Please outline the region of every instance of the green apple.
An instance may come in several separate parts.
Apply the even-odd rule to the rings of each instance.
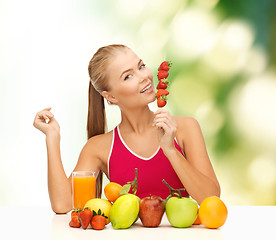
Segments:
[[[185,197],[178,197],[172,196],[167,200],[165,208],[167,217],[171,225],[175,227],[182,228],[190,227],[194,222],[197,216],[198,212],[198,206],[197,202],[193,199]]]

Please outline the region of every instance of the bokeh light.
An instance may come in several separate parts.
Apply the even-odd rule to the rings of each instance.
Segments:
[[[247,136],[251,139],[265,146],[271,146],[272,149],[276,147],[276,111],[274,111],[275,106],[276,102],[276,73],[270,72],[265,72],[260,76],[256,76],[255,78],[251,78],[242,88],[239,93],[240,94],[234,96],[232,106],[233,118],[240,129]]]

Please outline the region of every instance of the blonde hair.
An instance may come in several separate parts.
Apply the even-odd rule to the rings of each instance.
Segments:
[[[90,61],[88,66],[88,70],[90,79],[89,86],[88,107],[87,130],[87,135],[88,139],[96,135],[102,134],[106,132],[106,116],[105,112],[104,99],[101,93],[110,89],[108,83],[106,75],[106,70],[110,62],[110,59],[115,56],[116,52],[120,50],[124,50],[128,48],[127,46],[114,44],[99,48]],[[101,170],[97,176],[96,183],[96,197],[100,199],[102,192],[102,179],[103,175]]]

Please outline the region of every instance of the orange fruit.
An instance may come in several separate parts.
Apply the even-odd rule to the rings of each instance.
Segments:
[[[216,196],[212,196],[205,199],[204,199],[200,205],[199,210],[199,217],[202,224],[208,228],[218,228],[222,226],[225,222],[227,218],[228,213],[227,208],[223,201],[219,198]]]
[[[199,218],[199,214],[198,214],[196,219],[193,224],[194,225],[200,225],[201,223],[201,222]]]
[[[111,202],[115,202],[116,200],[119,196],[119,192],[121,191],[122,187],[120,184],[113,182],[111,182],[107,184],[104,189],[104,193],[107,199]]]

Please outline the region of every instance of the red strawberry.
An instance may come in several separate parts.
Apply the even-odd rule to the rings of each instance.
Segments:
[[[93,214],[91,210],[87,208],[86,208],[80,212],[79,216],[79,220],[83,229],[87,229],[88,226],[92,218]]]
[[[164,95],[167,96],[169,93],[170,92],[164,89],[159,89],[156,94],[156,97],[159,98]]]
[[[162,98],[158,98],[157,101],[158,108],[159,106],[161,108],[165,106],[167,102],[165,102],[167,101]]]
[[[169,61],[163,61],[160,65],[158,69],[158,71],[162,70],[166,71],[170,71],[169,70],[172,65],[173,64]]]
[[[92,219],[91,221],[91,225],[93,229],[97,230],[101,230],[105,227],[106,223],[106,217],[101,215],[95,215]]]
[[[74,209],[71,213],[71,218],[74,216],[79,216],[79,209]]]
[[[162,79],[160,80],[159,81],[159,82],[157,86],[157,89],[166,89],[169,82],[167,80],[163,79]]]
[[[80,223],[77,215],[76,215],[72,217],[70,223],[69,221],[69,226],[75,228],[80,228],[81,226],[81,224]]]
[[[168,71],[160,70],[157,75],[158,76],[158,80],[162,79],[166,79],[167,78],[169,74]]]

